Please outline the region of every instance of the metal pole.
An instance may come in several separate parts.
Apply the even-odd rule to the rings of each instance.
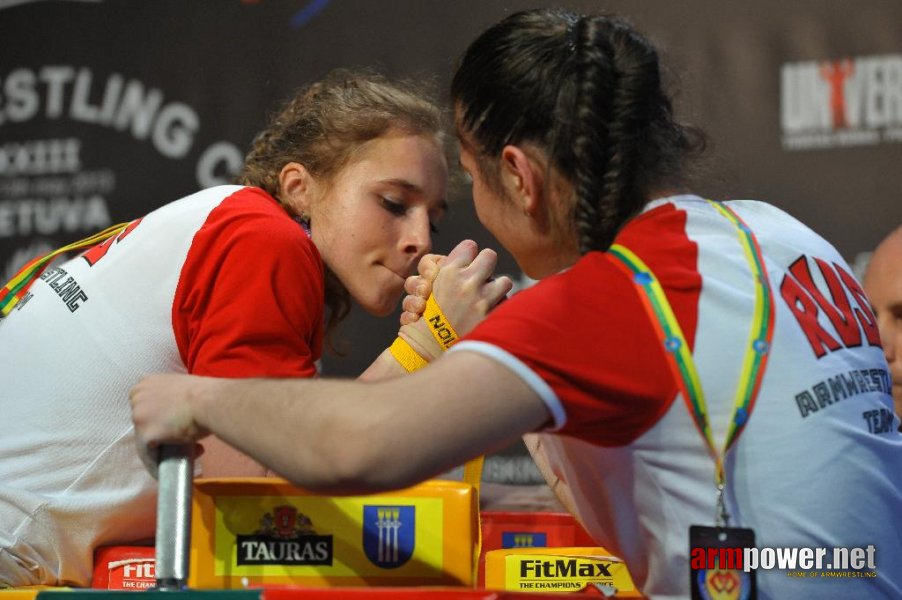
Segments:
[[[193,445],[165,445],[160,447],[158,476],[159,486],[157,506],[156,547],[156,589],[162,591],[182,590],[187,587],[190,557],[191,503],[193,475]]]

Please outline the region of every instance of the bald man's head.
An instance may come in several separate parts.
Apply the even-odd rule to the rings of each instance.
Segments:
[[[893,381],[893,394],[896,413],[902,415],[902,226],[892,232],[878,245],[873,254],[865,272],[863,283],[866,292],[876,313],[884,352],[889,365]]]

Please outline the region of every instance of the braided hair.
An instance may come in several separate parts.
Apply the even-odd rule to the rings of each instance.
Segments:
[[[705,145],[700,132],[677,124],[673,117],[671,101],[663,90],[657,52],[651,44],[623,19],[603,16],[585,16],[554,9],[539,9],[515,13],[486,30],[466,49],[453,78],[451,90],[459,135],[481,158],[497,158],[506,144],[533,143],[545,153],[553,169],[567,180],[574,192],[565,228],[578,238],[580,253],[608,249],[622,225],[641,210],[655,189],[684,184],[684,163],[689,154]],[[490,186],[499,186],[498,160],[479,160],[479,170]]]

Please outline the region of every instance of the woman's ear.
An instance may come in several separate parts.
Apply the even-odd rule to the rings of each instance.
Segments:
[[[545,166],[519,146],[507,145],[501,150],[500,169],[502,183],[508,195],[528,217],[535,218],[542,216],[541,205],[544,201],[544,194]]]
[[[302,164],[295,162],[290,162],[283,166],[279,175],[279,186],[281,202],[299,216],[309,215],[316,183],[312,176]]]

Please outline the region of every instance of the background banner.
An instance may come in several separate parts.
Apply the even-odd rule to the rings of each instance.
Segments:
[[[337,67],[372,66],[392,76],[429,77],[444,93],[456,58],[482,29],[510,12],[551,2],[469,0],[0,0],[0,274],[4,279],[29,258],[117,222],[129,220],[198,189],[229,181],[266,116],[298,87]],[[817,0],[730,2],[719,0],[609,1],[553,3],[581,11],[611,12],[627,17],[658,43],[676,89],[678,114],[705,129],[712,139],[709,158],[694,190],[713,198],[758,198],[784,208],[830,240],[851,263],[902,221],[902,4],[897,0],[861,0],[852,4]],[[374,320],[356,311],[342,329],[349,355],[323,358],[326,374],[357,375],[394,337],[397,319]],[[450,215],[441,226],[434,250],[445,253],[463,236],[498,247],[477,223],[465,189],[455,191]],[[515,263],[503,252],[499,271],[521,278]]]

